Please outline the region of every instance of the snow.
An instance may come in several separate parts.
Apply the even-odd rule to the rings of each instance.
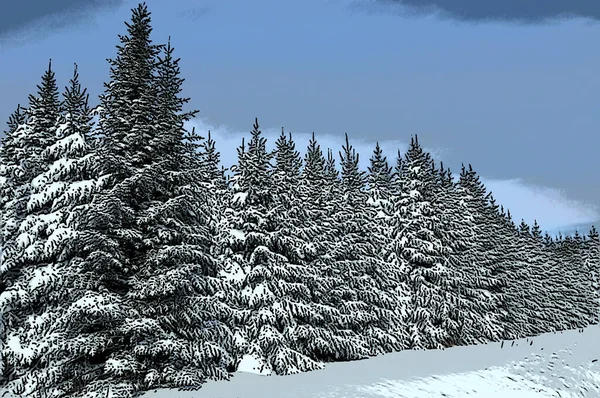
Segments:
[[[6,338],[6,347],[9,352],[17,357],[21,358],[26,362],[30,362],[33,357],[35,356],[36,352],[35,348],[33,344],[22,345],[19,336],[15,334],[9,334]]]
[[[246,201],[248,194],[247,192],[239,192],[233,195],[233,203],[238,203],[239,205],[243,205]]]
[[[592,362],[600,357],[600,326],[592,326],[580,333],[576,330],[555,334],[551,333],[533,338],[517,340],[512,346],[512,341],[474,346],[424,351],[412,350],[389,354],[360,361],[328,364],[323,370],[287,376],[263,376],[257,369],[260,365],[257,360],[248,355],[243,358],[238,371],[230,381],[208,381],[200,391],[182,391],[162,390],[147,392],[145,398],[206,398],[210,397],[229,398],[395,398],[439,397],[454,398],[472,397],[491,398],[541,398],[546,397],[583,398],[600,396],[600,362]]]
[[[244,231],[237,229],[230,229],[230,234],[234,236],[236,238],[240,240],[245,240],[246,236]]]
[[[270,375],[270,371],[268,369],[260,370],[263,368],[262,364],[258,359],[251,355],[244,355],[241,360],[240,364],[238,366],[238,373],[247,373],[261,375],[265,376],[266,375]]]
[[[61,277],[59,271],[52,265],[49,265],[34,269],[33,274],[29,280],[29,286],[32,291],[41,286],[44,286],[49,283],[52,279]]]

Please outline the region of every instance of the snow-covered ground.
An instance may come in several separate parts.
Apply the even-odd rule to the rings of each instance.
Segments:
[[[453,398],[464,397],[470,398],[587,397],[600,397],[600,362],[596,361],[600,356],[600,325],[586,328],[582,333],[575,331],[547,334],[530,339],[505,342],[501,349],[501,343],[428,351],[405,351],[354,362],[328,364],[324,370],[289,376],[265,376],[239,371],[230,382],[209,382],[199,391],[160,390],[146,393],[145,398],[359,398],[384,397],[388,398],[439,397]]]

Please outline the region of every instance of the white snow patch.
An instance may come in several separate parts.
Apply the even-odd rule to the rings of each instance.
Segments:
[[[597,398],[600,394],[600,362],[591,362],[600,358],[600,350],[597,343],[600,339],[600,326],[592,326],[579,333],[575,331],[554,334],[550,333],[530,339],[517,340],[513,347],[511,341],[505,342],[502,348],[501,342],[467,347],[459,347],[443,350],[409,350],[359,361],[327,364],[323,370],[287,376],[265,376],[255,370],[261,363],[253,357],[244,357],[239,370],[231,381],[209,381],[198,391],[175,391],[166,389],[145,393],[147,398],[166,398],[174,395],[180,398],[326,398],[422,398],[435,397],[458,398],[541,398],[545,397],[580,398]]]
[[[244,231],[237,229],[229,229],[231,235],[240,240],[245,240],[246,236]]]
[[[233,202],[242,205],[244,204],[248,195],[248,193],[246,192],[239,192],[233,195]]]
[[[47,285],[53,278],[57,278],[60,276],[59,272],[55,269],[54,265],[49,265],[34,269],[33,274],[29,281],[29,286],[31,290],[35,290],[37,288],[41,286]]]
[[[264,370],[262,362],[255,357],[251,355],[244,355],[238,367],[238,372],[242,372],[267,376],[271,374],[270,370]]]

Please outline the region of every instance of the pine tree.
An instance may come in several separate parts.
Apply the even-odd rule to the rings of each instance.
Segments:
[[[4,132],[5,136],[1,138],[0,157],[0,208],[2,216],[0,219],[1,232],[0,237],[0,247],[4,247],[14,233],[18,225],[17,203],[14,201],[16,190],[20,182],[19,180],[22,174],[21,166],[22,156],[21,152],[23,148],[19,148],[19,141],[16,135],[17,130],[22,129],[26,122],[26,113],[19,104],[16,110],[10,117],[8,121],[8,130]],[[0,282],[1,285],[0,292],[4,291],[5,285],[4,277]],[[0,270],[3,275],[5,270],[3,266]],[[0,255],[6,255],[6,251],[3,251]]]
[[[204,159],[183,144],[188,134],[183,125],[197,112],[183,112],[183,107],[190,100],[180,96],[184,79],[180,78],[179,59],[174,58],[170,40],[158,62],[157,72],[158,112],[155,116],[160,135],[154,136],[152,140],[156,161],[147,165],[139,175],[146,201],[140,203],[135,226],[140,231],[144,244],[141,256],[133,259],[136,271],[129,280],[130,288],[127,297],[140,315],[131,323],[148,325],[161,332],[136,342],[137,354],[121,353],[112,356],[137,367],[142,365],[146,370],[137,375],[144,389],[162,385],[179,386],[200,386],[206,378],[224,379],[233,369],[235,360],[232,356],[233,336],[230,329],[233,325],[233,311],[218,299],[224,288],[218,276],[218,266],[213,256],[215,241],[210,232],[215,221],[212,207],[214,200],[211,196],[212,183],[203,171]],[[154,176],[154,186],[147,183],[143,174]]]
[[[86,245],[78,214],[101,187],[102,181],[95,179],[94,158],[89,141],[92,119],[85,90],[81,90],[76,66],[74,75],[65,91],[53,138],[39,156],[40,175],[35,177],[29,204],[30,213],[21,226],[21,236],[27,235],[29,244],[23,252],[29,263],[23,268],[23,275],[4,295],[4,304],[10,303],[10,313],[14,318],[8,329],[9,349],[3,352],[11,370],[7,376],[10,381],[10,387],[17,395],[33,392],[38,395],[73,392],[76,388],[77,368],[72,366],[70,359],[79,356],[85,343],[79,340],[79,331],[90,322],[90,306],[85,305],[84,291],[78,287],[87,283],[87,275],[81,271],[81,248]],[[26,356],[20,347],[32,348]],[[18,322],[27,318],[35,322]],[[47,116],[41,116],[48,125]]]
[[[74,394],[98,393],[105,394],[109,389],[118,396],[127,396],[155,381],[151,376],[152,366],[151,356],[143,366],[137,359],[145,354],[144,340],[152,336],[152,342],[165,335],[158,321],[145,319],[138,306],[129,296],[137,291],[132,284],[147,250],[144,233],[138,226],[140,213],[155,196],[159,186],[160,176],[156,168],[148,167],[158,160],[155,138],[158,133],[157,119],[160,113],[155,74],[159,47],[151,43],[150,14],[143,3],[132,10],[131,23],[126,23],[128,35],[120,36],[116,59],[110,59],[110,79],[100,100],[98,133],[101,145],[97,150],[100,162],[97,172],[106,177],[106,184],[102,192],[94,197],[91,204],[78,215],[85,234],[81,270],[89,279],[82,287],[86,301],[77,314],[87,319],[79,326],[79,355],[73,358],[71,365],[73,373],[69,389]]]
[[[132,11],[131,23],[126,23],[128,35],[119,36],[121,44],[117,46],[118,56],[114,59],[108,60],[110,65],[110,82],[105,84],[105,91],[101,98],[100,126],[107,139],[103,142],[106,147],[107,167],[123,180],[132,172],[132,168],[140,168],[152,162],[155,149],[152,144],[158,132],[153,116],[161,114],[156,100],[158,93],[154,75],[161,46],[153,44],[150,37],[152,30],[150,23],[150,13],[145,4],[141,4]]]
[[[220,154],[216,149],[216,142],[212,137],[209,129],[207,137],[200,145],[202,162],[202,167],[203,173],[208,181],[218,189],[225,189],[227,183],[225,175],[225,169],[220,164]]]
[[[352,201],[356,200],[360,200],[364,193],[366,181],[366,177],[364,172],[360,170],[358,165],[359,161],[359,155],[349,143],[348,136],[346,133],[345,138],[345,144],[339,153],[340,159],[340,166],[342,170],[341,177],[341,181],[344,194],[348,200]]]
[[[408,345],[412,348],[440,348],[446,345],[449,338],[447,324],[448,318],[447,307],[444,302],[444,293],[447,289],[448,279],[447,256],[448,252],[439,237],[439,214],[435,214],[432,204],[434,192],[435,177],[430,155],[422,150],[416,137],[412,137],[409,149],[405,155],[402,173],[399,177],[404,190],[393,199],[394,216],[391,220],[392,236],[391,249],[396,255],[406,277],[410,291],[407,320],[409,327]]]
[[[594,226],[592,226],[585,241],[584,252],[587,267],[590,271],[590,274],[592,279],[595,292],[597,305],[599,305],[598,296],[600,293],[600,238],[598,232]]]
[[[392,168],[388,166],[387,158],[383,154],[378,142],[377,143],[373,155],[370,159],[370,166],[368,169],[369,173],[368,177],[369,193],[371,198],[375,201],[382,199],[387,200],[391,193]]]
[[[229,276],[231,290],[226,293],[231,303],[242,310],[238,332],[243,365],[247,360],[258,361],[260,370],[267,373],[285,374],[321,368],[319,364],[304,353],[300,343],[303,329],[299,329],[299,322],[309,330],[315,315],[310,309],[311,292],[302,280],[309,274],[299,255],[296,259],[295,250],[300,242],[285,232],[279,212],[286,213],[270,176],[272,172],[271,156],[266,149],[266,140],[262,135],[256,119],[247,147],[243,144],[238,150],[238,164],[232,168],[234,196],[229,213],[230,231],[225,243],[226,261],[223,277]],[[281,139],[279,144],[288,150],[288,154],[281,153],[274,168],[281,182],[294,178],[297,169],[285,167],[294,163],[293,147],[286,139],[284,144]]]
[[[276,142],[276,147],[274,153],[275,164],[271,172],[278,190],[285,191],[295,188],[299,182],[301,172],[302,162],[299,152],[295,148],[295,143],[293,142],[291,133],[289,133],[289,137],[286,137],[283,128],[281,134]]]
[[[23,115],[20,106],[9,120],[9,130],[3,142],[2,159],[3,170],[2,175],[5,179],[5,186],[3,191],[2,234],[2,264],[0,271],[3,286],[11,286],[20,275],[20,270],[28,262],[24,252],[34,238],[23,232],[21,228],[23,222],[32,214],[43,213],[45,209],[40,209],[36,199],[31,197],[39,192],[44,181],[35,179],[47,169],[48,165],[43,158],[42,153],[55,136],[59,105],[55,76],[50,63],[47,70],[42,77],[42,82],[38,87],[37,96],[29,95],[29,107]]]
[[[21,164],[19,142],[15,134],[26,122],[26,113],[19,105],[8,121],[8,130],[4,132],[5,136],[1,138],[0,155],[0,296],[9,287],[13,285],[14,281],[20,274],[20,270],[16,268],[8,269],[6,265],[6,260],[11,251],[7,252],[6,247],[12,243],[24,213],[23,207],[18,205],[24,203],[16,201],[16,189],[19,185],[19,178],[21,174]],[[4,352],[5,333],[4,316],[0,320],[0,353]],[[5,374],[5,363],[3,353],[0,359],[0,380]]]
[[[504,329],[512,320],[506,312],[506,277],[510,278],[510,274],[514,267],[509,255],[513,237],[512,232],[505,229],[504,207],[496,205],[491,193],[486,192],[485,187],[470,164],[468,168],[463,165],[457,187],[461,203],[462,223],[471,227],[470,243],[461,254],[461,264],[467,268],[468,273],[476,284],[469,286],[487,298],[478,303],[487,306],[488,316],[470,319],[473,329],[468,344],[475,341],[489,340],[493,341],[502,338],[508,338]],[[490,292],[491,296],[487,294],[486,290]]]
[[[336,168],[335,158],[333,157],[332,150],[328,148],[328,155],[325,163],[324,170],[324,174],[326,182],[330,185],[333,185],[339,183],[339,172]]]
[[[324,183],[325,193],[324,197],[325,201],[324,206],[328,215],[333,215],[339,207],[343,192],[339,172],[336,167],[336,162],[331,149],[328,149],[327,156],[324,167]]]
[[[449,338],[447,343],[451,345],[473,344],[498,339],[500,324],[496,312],[496,303],[488,293],[494,282],[490,270],[478,263],[479,258],[474,255],[483,249],[478,246],[479,242],[476,208],[464,189],[458,189],[454,183],[452,173],[440,163],[440,168],[435,170],[436,183],[433,204],[439,217],[440,226],[439,230],[441,239],[448,252],[447,262],[448,266],[448,285],[445,293],[447,305],[448,319],[446,326]],[[465,178],[475,178],[474,174],[466,175],[463,167],[460,183],[467,185]]]
[[[186,327],[221,314],[189,316],[182,312],[182,302],[200,302],[195,308],[218,308],[213,298],[204,301],[195,294],[216,284],[200,275],[204,269],[210,274],[210,266],[205,266],[202,225],[203,215],[199,208],[193,185],[175,186],[169,184],[182,175],[191,174],[189,170],[174,169],[173,157],[183,158],[187,155],[177,139],[181,131],[183,116],[169,118],[168,93],[157,84],[164,76],[155,76],[158,50],[150,41],[149,13],[143,4],[133,10],[132,23],[128,25],[129,36],[122,36],[117,59],[111,62],[111,80],[101,98],[100,125],[103,140],[95,170],[106,183],[103,191],[93,196],[91,204],[73,209],[80,233],[77,244],[79,258],[75,271],[79,276],[74,283],[79,298],[74,296],[63,316],[71,322],[65,331],[64,364],[68,378],[56,385],[56,391],[71,396],[110,392],[116,396],[128,397],[138,390],[162,384],[168,386],[199,385],[205,378],[222,376],[228,359],[201,329],[190,331]],[[197,216],[184,223],[192,208]],[[160,301],[166,295],[175,300]],[[165,148],[171,151],[163,157]],[[168,310],[179,306],[177,312]],[[170,269],[175,260],[178,266]]]
[[[314,205],[314,209],[317,210],[324,207],[323,187],[325,184],[325,159],[320,147],[315,138],[314,131],[307,147],[307,149],[304,160],[304,165],[301,176],[302,191],[301,195],[304,201],[310,201],[310,203]]]
[[[6,186],[8,190],[4,196],[8,200],[3,217],[3,259],[0,271],[4,284],[11,284],[19,274],[19,268],[27,261],[22,255],[23,245],[17,245],[15,240],[20,233],[20,226],[29,214],[36,211],[41,212],[39,208],[31,208],[30,199],[41,181],[34,182],[34,178],[43,173],[48,166],[42,158],[42,152],[52,141],[56,131],[59,107],[58,92],[54,73],[49,62],[48,68],[42,77],[42,82],[38,87],[37,96],[29,95],[29,107],[24,115],[20,113],[19,108],[9,121],[9,131],[3,143],[6,147],[3,162],[7,175]]]

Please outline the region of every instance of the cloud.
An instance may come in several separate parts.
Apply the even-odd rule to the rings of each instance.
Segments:
[[[223,164],[226,168],[237,162],[237,149],[241,143],[242,136],[249,140],[253,120],[249,124],[249,130],[242,132],[234,131],[225,126],[214,126],[204,119],[197,118],[188,124],[188,128],[195,127],[197,132],[204,135],[210,129],[211,135],[215,140],[217,148],[221,154]],[[359,154],[359,166],[365,170],[375,147],[375,143],[358,137],[349,136],[349,141]],[[337,162],[339,162],[339,156],[344,138],[334,135],[315,132],[315,136],[325,156],[328,148],[332,149]],[[395,140],[387,140],[379,142],[384,153],[388,158],[390,165],[394,166],[398,147],[402,150],[408,147],[406,143]],[[292,132],[292,137],[296,145],[296,149],[304,156],[309,141],[313,132]],[[281,133],[281,128],[264,128],[260,126],[263,136],[267,138],[267,150],[274,150],[275,142]],[[285,129],[287,135],[290,131]]]
[[[600,220],[600,210],[592,205],[571,199],[564,191],[553,188],[536,186],[525,183],[522,179],[500,180],[481,178],[488,191],[492,191],[498,203],[509,209],[516,223],[520,223],[523,218],[530,226],[536,218],[542,229],[554,234],[559,231],[572,232],[580,226],[587,226]]]
[[[2,6],[2,12],[0,12],[0,37],[3,41],[8,40],[19,40],[13,36],[19,36],[34,28],[38,30],[52,31],[76,24],[88,19],[90,14],[101,9],[116,8],[124,4],[124,0],[4,0]]]
[[[482,180],[488,191],[492,191],[497,203],[510,210],[514,220],[519,223],[522,218],[531,225],[536,218],[542,229],[553,235],[560,231],[564,234],[581,225],[587,226],[600,220],[600,210],[590,205],[570,199],[562,190],[531,185],[520,179],[500,180],[488,179],[482,176]],[[216,142],[216,148],[221,154],[221,160],[224,167],[229,167],[237,162],[237,149],[241,143],[242,136],[249,140],[252,121],[250,121],[248,130],[241,132],[232,130],[226,126],[215,126],[205,119],[196,118],[188,124],[187,128],[195,127],[198,134],[205,135],[209,129]],[[350,143],[360,155],[359,163],[362,170],[366,170],[375,145],[373,141],[362,138],[349,136]],[[343,143],[343,137],[315,132],[315,136],[325,155],[328,147],[333,150],[339,165],[339,152]],[[408,146],[406,142],[395,140],[384,140],[379,143],[391,166],[395,165],[397,149],[404,153]],[[312,132],[291,132],[297,148],[303,157]],[[272,150],[282,128],[266,128],[260,127],[267,140],[267,149]],[[444,157],[445,149],[425,148],[438,161]],[[455,180],[459,174],[454,172]],[[579,230],[587,231],[588,227]]]
[[[585,18],[593,20],[600,20],[600,2],[587,0],[539,0],[535,1],[525,0],[372,0],[368,2],[361,1],[356,5],[370,7],[382,7],[388,10],[398,11],[405,15],[425,15],[436,14],[442,17],[465,22],[498,22],[522,24],[540,24],[558,20],[573,18]]]

